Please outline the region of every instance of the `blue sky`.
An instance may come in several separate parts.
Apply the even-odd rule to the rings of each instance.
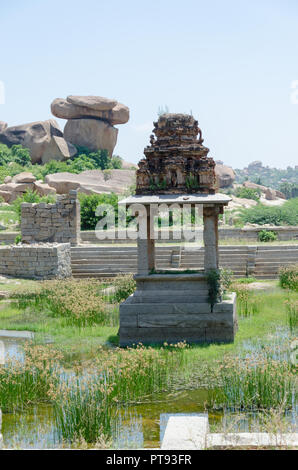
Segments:
[[[147,144],[159,106],[167,105],[171,112],[191,112],[198,120],[211,156],[235,167],[242,167],[254,160],[261,160],[267,165],[283,168],[298,163],[298,105],[291,102],[291,83],[298,79],[298,2],[294,0],[183,0],[116,0],[112,1],[92,0],[0,0],[0,41],[1,47],[0,80],[5,85],[5,103],[0,105],[0,119],[14,125],[51,118],[50,103],[55,98],[75,94],[99,95],[117,99],[130,107],[130,123],[120,126],[116,153],[129,161],[136,162],[142,157],[144,148]],[[58,120],[62,129],[66,121]]]

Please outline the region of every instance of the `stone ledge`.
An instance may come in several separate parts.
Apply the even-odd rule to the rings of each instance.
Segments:
[[[275,434],[263,433],[209,433],[208,414],[174,414],[169,416],[161,445],[161,450],[200,450],[216,448],[222,448],[261,447],[285,447],[294,448],[298,447],[298,433],[279,433]]]

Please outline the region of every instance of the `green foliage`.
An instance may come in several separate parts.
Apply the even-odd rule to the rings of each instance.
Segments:
[[[11,162],[13,162],[23,167],[31,163],[30,153],[28,149],[24,148],[20,145],[14,145],[9,149],[6,145],[2,144],[0,144],[0,166],[2,166],[6,165]]]
[[[63,172],[68,172],[78,174],[86,170],[101,169],[99,170],[112,169],[122,169],[122,161],[120,157],[116,156],[109,158],[107,150],[99,150],[95,152],[83,147],[77,147],[78,153],[72,158],[65,161],[61,161],[51,160],[47,163],[43,165],[36,164],[32,165],[29,150],[24,148],[20,145],[14,145],[10,148],[3,144],[0,144],[0,183],[3,183],[6,176],[13,176],[24,171],[32,172],[37,179],[44,179],[46,175]]]
[[[269,242],[276,241],[277,239],[277,233],[274,231],[272,231],[264,229],[265,230],[261,230],[258,234],[258,240],[262,242]]]
[[[15,239],[14,243],[17,244],[21,243],[22,239],[21,235],[17,235],[15,238]]]
[[[235,191],[235,196],[240,198],[251,199],[257,201],[259,201],[261,193],[261,191],[256,189],[244,187],[237,187]]]
[[[296,333],[298,330],[298,301],[292,300],[290,299],[286,301],[286,307],[288,320],[288,324],[292,333]]]
[[[260,225],[268,224],[277,226],[286,225],[291,225],[293,226],[298,225],[298,198],[295,198],[285,202],[282,206],[264,206],[263,204],[259,204],[254,207],[247,209],[242,209],[240,215],[244,223],[252,223]]]
[[[111,158],[111,164],[113,169],[121,169],[122,167],[122,160],[119,156],[115,155]]]
[[[222,293],[220,280],[221,276],[220,275],[220,271],[215,269],[213,269],[207,272],[207,282],[209,287],[208,292],[208,300],[211,305],[211,309],[213,309],[214,304],[220,301],[220,300]]]
[[[79,193],[79,199],[81,207],[81,230],[94,230],[98,221],[103,217],[96,216],[96,210],[99,205],[104,204],[108,204],[113,206],[115,213],[115,223],[118,219],[118,198],[116,194],[94,194],[88,195]]]
[[[245,284],[236,282],[233,286],[233,291],[235,291],[237,295],[237,312],[240,317],[250,317],[259,313],[260,311],[260,297],[255,295]]]
[[[287,199],[295,198],[298,197],[298,183],[294,183],[284,182],[279,185],[279,190],[283,193],[284,193]]]
[[[50,401],[49,393],[52,387],[56,387],[58,383],[57,366],[57,362],[60,357],[58,353],[48,347],[40,346],[25,346],[25,361],[19,361],[11,360],[5,361],[5,365],[0,367],[0,407],[5,412],[20,411],[34,404]]]
[[[298,264],[295,265],[282,267],[279,272],[279,278],[280,286],[284,289],[289,289],[298,292]]]
[[[115,291],[113,297],[112,295],[112,299],[116,300],[116,302],[121,302],[128,298],[134,291],[136,287],[136,283],[133,277],[133,275],[129,274],[127,275],[121,275],[117,276],[113,284]]]
[[[197,179],[194,175],[191,174],[187,176],[185,181],[186,185],[187,188],[192,189],[198,188],[199,186]]]
[[[38,203],[42,202],[49,203],[54,203],[56,199],[54,195],[47,195],[43,196],[37,195],[39,194],[29,189],[22,195],[24,196],[19,196],[13,203],[12,205],[13,209],[17,214],[20,221],[21,211],[21,204],[25,202],[28,203]]]
[[[222,287],[224,292],[229,291],[231,287],[232,283],[233,271],[228,269],[221,268],[220,271],[220,283]]]
[[[210,408],[232,409],[252,410],[276,409],[281,407],[291,409],[293,405],[294,396],[297,396],[296,385],[296,379],[293,368],[287,361],[277,360],[271,357],[272,351],[268,351],[264,348],[262,355],[256,353],[253,357],[249,357],[244,359],[238,358],[225,358],[219,371],[221,386],[208,392],[208,404]]]

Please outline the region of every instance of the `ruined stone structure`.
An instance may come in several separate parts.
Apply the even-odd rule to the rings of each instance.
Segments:
[[[180,194],[184,193],[188,194],[195,193],[214,194],[216,188],[215,163],[212,158],[207,157],[209,149],[203,146],[202,132],[198,126],[198,122],[191,115],[177,114],[163,114],[154,125],[154,131],[155,137],[152,134],[150,140],[151,145],[145,148],[144,153],[146,157],[139,162],[139,168],[137,171],[137,183],[136,194]]]
[[[221,194],[215,194],[216,183],[213,159],[207,157],[208,149],[202,145],[202,135],[197,122],[192,116],[181,114],[163,114],[155,125],[154,132],[157,138],[151,135],[151,146],[144,150],[146,158],[140,161],[137,173],[137,194],[120,202],[127,206],[138,204],[139,225],[138,252],[138,272],[135,277],[137,288],[133,295],[120,305],[120,345],[124,346],[139,343],[156,343],[185,341],[192,342],[232,342],[237,328],[236,305],[236,294],[231,295],[229,299],[223,301],[216,292],[217,301],[211,305],[210,294],[214,288],[208,275],[219,268],[218,237],[218,218],[230,200],[228,196]],[[193,209],[198,205],[203,205],[204,235],[204,270],[192,273],[174,270],[160,271],[156,270],[155,249],[155,239],[152,228],[156,209],[161,204],[181,208],[185,203]]]
[[[71,258],[70,243],[61,244],[53,243],[49,244],[17,245],[5,246],[0,246],[0,273],[6,275],[22,278],[37,279],[37,280],[54,279],[56,278],[61,279],[71,277],[72,273],[71,268]]]
[[[57,202],[53,204],[39,203],[23,203],[21,206],[21,232],[22,242],[31,243],[39,243],[44,242],[55,243],[69,243],[76,246],[80,241],[80,205],[77,196],[76,190],[71,190],[68,195],[62,195],[57,197]]]

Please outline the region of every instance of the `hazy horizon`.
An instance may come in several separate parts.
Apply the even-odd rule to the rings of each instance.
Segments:
[[[251,161],[260,160],[266,166],[284,169],[298,164],[298,4],[293,0],[268,0],[247,2],[236,0],[211,0],[207,3],[200,0],[150,2],[133,0],[108,2],[92,0],[79,1],[35,0],[14,0],[9,3],[1,3],[1,27],[0,36],[2,47],[0,79],[5,89],[5,103],[0,105],[0,120],[11,126],[51,118],[50,105],[53,99],[73,94],[106,96],[122,102],[130,108],[130,122],[117,126],[119,130],[118,142],[114,152],[126,160],[136,163],[143,157],[143,148],[149,144],[149,139],[159,107],[168,106],[170,112],[192,112],[202,130],[205,145],[210,149],[209,156],[235,168],[245,168]],[[57,119],[62,130],[66,121]]]

